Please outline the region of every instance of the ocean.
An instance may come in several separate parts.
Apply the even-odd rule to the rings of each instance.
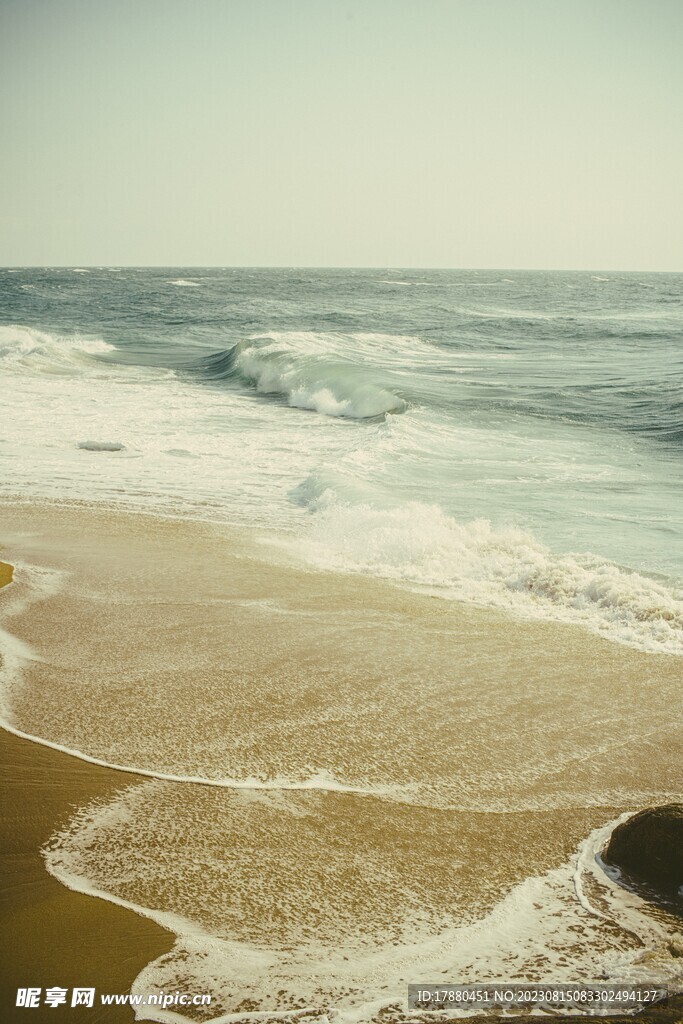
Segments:
[[[680,471],[683,440],[683,278],[677,274],[379,270],[55,268],[0,270],[0,372],[3,376],[2,488],[5,494],[98,501],[169,515],[221,521],[275,531],[303,561],[322,568],[384,577],[440,596],[507,608],[514,614],[576,622],[611,639],[654,651],[683,652],[683,477]]]
[[[615,822],[641,807],[680,799],[681,668],[683,650],[682,275],[398,270],[52,268],[0,270],[0,371],[3,375],[1,540],[16,577],[2,595],[0,718],[5,729],[85,761],[119,769],[121,788],[59,822],[43,851],[46,869],[63,884],[150,917],[176,935],[174,947],[144,967],[131,991],[212,993],[212,1007],[143,1011],[162,1024],[290,1019],[321,1024],[406,1024],[421,1019],[405,1007],[408,983],[666,984],[683,991],[680,917],[631,888],[600,857]]]

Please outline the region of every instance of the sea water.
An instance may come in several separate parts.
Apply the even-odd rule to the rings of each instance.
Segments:
[[[675,799],[683,635],[680,370],[683,309],[680,275],[424,271],[62,268],[0,271],[0,372],[3,376],[2,493],[29,503],[4,511],[3,537],[18,568],[4,606],[11,634],[3,634],[3,722],[17,732],[84,758],[131,771],[112,800],[81,809],[44,850],[48,869],[65,884],[146,913],[178,934],[176,945],[139,975],[134,991],[210,991],[216,998],[204,1021],[290,1013],[347,1021],[402,1020],[408,981],[682,982],[676,922],[628,891],[600,865],[600,850],[623,809]],[[157,1010],[151,1020],[185,1020]]]
[[[683,438],[683,278],[677,274],[382,270],[55,268],[0,270],[0,374],[3,380],[2,487],[5,494],[98,500],[151,511],[263,527],[286,534],[296,556],[320,567],[381,576],[450,597],[508,608],[517,614],[579,622],[603,635],[650,650],[683,653],[683,480],[680,467]]]

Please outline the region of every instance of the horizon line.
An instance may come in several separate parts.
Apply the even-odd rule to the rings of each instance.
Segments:
[[[569,268],[550,267],[546,268],[538,267],[513,268],[498,266],[404,266],[379,264],[375,265],[291,264],[167,264],[158,263],[142,264],[129,263],[115,264],[90,264],[86,263],[64,264],[11,264],[0,263],[0,270],[74,270],[78,269],[97,270],[115,269],[164,270],[232,270],[236,269],[253,270],[335,270],[394,271],[442,271],[475,272],[536,273],[569,273],[678,274],[683,273],[683,269],[651,270],[634,268],[626,269],[618,269],[601,267]]]

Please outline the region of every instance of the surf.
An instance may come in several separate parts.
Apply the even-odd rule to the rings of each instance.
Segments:
[[[254,388],[258,394],[281,397],[292,407],[317,412],[326,416],[363,420],[371,420],[406,411],[408,404],[388,371],[384,382],[381,378],[381,371],[371,364],[354,362],[350,354],[340,354],[333,359],[335,346],[329,344],[329,340],[312,335],[254,337],[239,343],[229,350],[210,355],[201,359],[201,373],[211,381],[239,381]]]

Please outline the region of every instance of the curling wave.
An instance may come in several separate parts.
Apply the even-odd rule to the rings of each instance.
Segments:
[[[284,398],[291,407],[315,411],[327,416],[355,419],[373,419],[404,411],[408,405],[391,378],[391,372],[351,361],[344,353],[339,338],[303,333],[259,335],[239,343],[230,350],[215,353],[201,360],[200,367],[203,376],[214,381],[235,380],[247,383],[264,395],[274,395]]]

